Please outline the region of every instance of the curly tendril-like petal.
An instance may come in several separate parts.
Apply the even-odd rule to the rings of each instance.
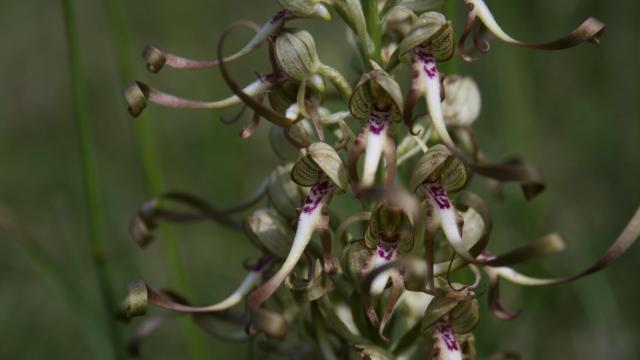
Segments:
[[[620,257],[633,245],[640,235],[640,208],[638,208],[622,232],[614,242],[599,259],[585,269],[572,276],[553,278],[537,278],[524,275],[508,267],[497,267],[492,269],[502,278],[508,281],[522,285],[531,286],[553,285],[556,284],[568,283],[599,271],[605,268],[611,263]]]
[[[543,176],[539,169],[538,169],[517,159],[497,164],[471,164],[470,167],[475,174],[502,182],[515,182],[519,184],[527,200],[530,200],[542,193],[546,187],[546,184]]]
[[[270,108],[258,102],[250,95],[244,92],[231,77],[223,60],[223,48],[226,37],[230,31],[238,27],[248,26],[246,22],[236,22],[229,26],[222,34],[219,41],[217,49],[218,55],[218,60],[220,61],[219,68],[225,82],[232,92],[237,96],[249,107],[261,116],[277,125],[284,127],[290,127],[293,121],[289,119]],[[273,84],[277,83],[282,78],[282,74],[274,74],[270,77],[275,77]]]
[[[579,26],[567,35],[549,42],[539,43],[529,43],[520,41],[513,38],[504,31],[499,25],[491,12],[483,0],[465,0],[470,9],[468,15],[466,24],[458,45],[458,49],[463,58],[468,61],[474,60],[465,52],[464,43],[473,26],[476,19],[479,19],[484,26],[495,36],[499,39],[512,45],[543,50],[560,50],[570,48],[578,45],[584,42],[590,42],[596,45],[599,45],[599,39],[606,27],[603,23],[592,17],[588,18]],[[476,40],[476,49],[482,52],[484,49]]]
[[[143,248],[153,240],[153,231],[157,226],[158,221],[165,221],[175,223],[187,223],[208,220],[213,221],[230,229],[239,231],[242,227],[240,222],[230,217],[230,215],[248,209],[257,203],[265,196],[269,179],[265,179],[254,194],[250,198],[231,208],[223,210],[219,210],[205,200],[195,195],[183,192],[175,191],[166,192],[144,203],[130,224],[130,232],[136,242]],[[166,202],[175,203],[189,208],[193,211],[175,210],[166,208]]]
[[[152,304],[159,307],[178,312],[185,313],[204,313],[224,311],[240,303],[250,291],[255,286],[259,283],[262,273],[268,269],[274,260],[273,256],[267,256],[260,261],[247,275],[236,290],[225,299],[215,304],[206,306],[192,306],[178,302],[162,293],[162,292],[138,281],[131,291],[127,301],[128,302],[137,304],[135,308],[141,309],[143,305]],[[135,311],[129,311],[130,316],[134,316],[140,313],[140,309]],[[144,285],[144,292],[140,289]]]
[[[486,271],[489,277],[490,284],[488,294],[488,303],[491,311],[493,315],[500,319],[507,320],[513,320],[519,315],[520,311],[512,312],[505,308],[500,298],[500,278],[498,274],[490,268],[487,268]]]
[[[517,158],[513,159],[497,164],[470,162],[455,147],[447,146],[450,152],[467,166],[472,172],[484,177],[502,182],[515,182],[519,184],[527,200],[531,200],[543,192],[546,187],[544,177],[541,171]]]
[[[149,102],[162,106],[171,108],[190,109],[221,109],[230,107],[242,103],[241,98],[235,95],[222,100],[209,102],[186,99],[163,92],[147,85],[139,81],[133,81],[125,88],[124,93],[125,98],[128,104],[128,111],[134,117],[138,117]],[[243,89],[243,93],[250,97],[256,96],[264,93],[274,85],[270,77],[263,77],[250,84]]]
[[[183,57],[157,47],[155,45],[149,44],[143,49],[142,56],[145,60],[147,64],[147,68],[150,72],[157,73],[166,65],[173,68],[185,70],[195,70],[211,68],[219,64],[219,60],[196,60]],[[247,21],[247,25],[257,33],[242,49],[224,59],[225,62],[231,62],[240,58],[261,46],[264,41],[276,30],[284,23],[284,17],[275,16],[261,27],[257,24]]]
[[[466,261],[470,263],[492,266],[502,266],[519,263],[539,257],[547,256],[564,250],[565,244],[561,237],[556,234],[549,234],[534,242],[515,249],[497,257],[491,259],[483,258],[478,259],[468,251],[461,234],[456,218],[455,208],[449,199],[447,192],[442,186],[435,184],[427,184],[422,187],[426,197],[428,197],[436,216],[445,235],[450,244],[456,253]]]
[[[254,112],[250,123],[243,128],[240,133],[240,138],[242,139],[246,139],[252,136],[254,132],[258,129],[260,122],[260,115],[256,112]],[[261,99],[257,101],[261,102]]]

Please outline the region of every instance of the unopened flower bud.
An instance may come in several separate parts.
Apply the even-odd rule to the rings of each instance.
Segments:
[[[259,209],[246,216],[244,223],[244,228],[247,235],[257,246],[282,259],[286,258],[292,243],[293,233],[286,220],[278,214],[277,210],[271,209]]]
[[[385,16],[384,21],[384,25],[387,31],[391,32],[397,36],[402,38],[408,34],[418,17],[412,10],[406,7],[402,6],[394,6]]]
[[[287,219],[291,219],[295,218],[297,214],[296,209],[302,201],[302,195],[299,186],[291,180],[290,174],[294,164],[290,163],[286,165],[279,166],[273,171],[269,177],[269,181],[267,189],[267,194],[271,203],[275,210]]]
[[[275,51],[276,59],[281,69],[291,78],[298,81],[302,81],[317,73],[322,65],[318,57],[315,42],[310,33],[304,30],[294,29],[284,29],[280,35],[276,38]]]
[[[445,78],[444,85],[446,97],[442,105],[444,118],[447,125],[454,126],[470,126],[476,120],[479,115],[481,107],[481,97],[479,89],[474,80],[470,77],[464,77],[453,75]]]

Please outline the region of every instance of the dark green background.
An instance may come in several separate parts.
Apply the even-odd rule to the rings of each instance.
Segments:
[[[492,51],[473,64],[459,64],[460,73],[474,75],[483,94],[483,111],[476,127],[481,145],[493,160],[519,154],[544,170],[549,189],[539,198],[527,204],[516,187],[508,187],[503,202],[490,197],[478,181],[473,185],[489,201],[495,222],[492,248],[498,252],[555,230],[568,239],[568,251],[554,258],[523,267],[527,272],[547,275],[575,273],[597,257],[617,235],[640,202],[637,179],[640,174],[640,84],[640,3],[633,0],[579,0],[488,1],[501,25],[515,37],[540,41],[562,35],[592,14],[609,25],[599,48],[585,45],[563,52],[539,52],[493,42]],[[84,300],[92,301],[97,319],[102,313],[87,238],[87,218],[81,188],[80,161],[72,113],[67,55],[60,2],[52,1],[3,1],[0,7],[0,205],[11,210],[61,268]],[[520,350],[526,359],[636,359],[640,350],[639,282],[637,276],[640,249],[636,248],[606,271],[573,284],[547,288],[503,287],[508,306],[523,309],[521,317],[509,323],[486,315],[476,332],[480,354],[487,355],[499,350]],[[141,276],[156,286],[169,285],[169,273],[160,242],[141,251],[127,235],[128,222],[140,203],[147,198],[132,125],[121,96],[114,47],[108,29],[105,0],[83,0],[76,3],[93,133],[97,148],[96,166],[106,229],[109,266],[118,297],[125,296],[128,280]],[[265,125],[248,141],[238,139],[239,125],[225,127],[217,120],[222,112],[166,110],[153,106],[146,110],[168,188],[197,192],[224,208],[251,193],[277,161],[269,151]],[[146,72],[138,53],[148,41],[195,58],[213,57],[218,33],[235,18],[263,22],[279,9],[275,1],[136,0],[124,2],[138,77],[163,89],[192,98],[213,99],[228,94],[217,71],[183,72],[167,69],[157,76]],[[19,244],[0,232],[0,358],[99,358],[88,341],[103,332],[103,322],[87,325],[48,284]],[[202,304],[224,297],[243,276],[241,260],[258,255],[245,238],[212,224],[178,228],[180,255],[184,262],[193,300]],[[297,21],[294,25],[308,27],[316,38],[322,61],[346,72],[350,67],[344,27],[337,18],[331,23]],[[186,351],[178,322],[155,333],[145,348],[151,358],[183,358]],[[268,71],[266,53],[262,49],[231,68],[245,82],[253,79],[253,71]],[[244,357],[246,346],[205,339],[214,358]],[[454,25],[458,35],[464,18],[463,2],[459,0]]]

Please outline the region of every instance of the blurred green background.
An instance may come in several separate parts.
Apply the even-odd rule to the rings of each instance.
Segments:
[[[476,126],[480,144],[494,161],[518,154],[544,170],[549,188],[542,196],[527,204],[515,186],[507,187],[503,201],[491,197],[480,180],[473,185],[489,202],[495,222],[492,249],[500,251],[556,230],[568,240],[568,250],[562,255],[522,267],[523,271],[547,275],[575,273],[596,258],[618,234],[639,203],[640,151],[635,147],[640,141],[640,2],[632,0],[496,1],[487,1],[505,30],[524,40],[546,40],[567,32],[589,16],[596,16],[608,26],[599,49],[586,45],[562,52],[538,52],[493,42],[492,51],[473,64],[459,64],[459,72],[475,77],[483,94],[483,112]],[[82,175],[73,114],[67,51],[60,1],[3,1],[0,5],[0,76],[0,206],[11,211],[32,236],[19,242],[0,231],[0,359],[64,358],[69,359],[108,358],[108,354],[97,352],[106,333],[101,303],[87,237],[88,216],[82,190]],[[640,355],[640,282],[636,277],[640,251],[637,247],[607,270],[571,285],[526,289],[504,284],[505,302],[513,309],[524,309],[518,320],[507,322],[485,315],[476,333],[482,356],[501,350],[519,350],[526,359],[637,359]],[[105,0],[76,1],[82,61],[88,86],[89,113],[96,149],[96,167],[110,273],[118,299],[125,296],[128,282],[138,276],[159,287],[171,285],[169,267],[160,242],[141,251],[128,235],[128,223],[140,204],[148,197],[134,136],[134,120],[126,113]],[[268,150],[267,125],[245,142],[238,137],[239,125],[225,126],[218,121],[221,112],[168,110],[150,105],[146,112],[166,188],[187,190],[202,195],[224,208],[249,195],[278,161]],[[193,58],[211,58],[221,30],[235,19],[249,19],[260,23],[280,9],[275,1],[239,1],[203,0],[163,1],[123,1],[136,77],[157,87],[192,98],[213,99],[228,94],[217,70],[186,72],[167,69],[157,76],[146,72],[138,53],[148,41]],[[204,304],[226,295],[244,277],[241,260],[259,255],[244,237],[212,224],[175,228],[191,299]],[[337,17],[330,23],[296,21],[315,35],[322,61],[348,73],[350,68],[344,27]],[[95,321],[86,321],[55,288],[26,251],[34,243],[45,250],[77,295],[66,294],[90,305]],[[179,321],[163,326],[144,347],[149,359],[184,359],[187,352]],[[248,346],[202,337],[210,358],[244,358]],[[253,71],[268,71],[266,53],[263,48],[231,68],[244,83],[253,79]],[[464,4],[460,0],[453,24],[458,35],[465,19]],[[129,333],[134,325],[121,325],[122,332]],[[359,76],[351,71],[349,77],[353,82]]]

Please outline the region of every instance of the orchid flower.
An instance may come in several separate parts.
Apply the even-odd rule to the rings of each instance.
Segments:
[[[448,149],[442,145],[436,145],[428,150],[426,154],[417,162],[411,181],[410,189],[421,191],[428,201],[433,212],[433,216],[436,225],[440,226],[450,243],[462,244],[462,234],[458,225],[458,216],[457,211],[450,199],[448,193],[461,190],[466,184],[468,178],[467,169],[461,161],[453,157]]]
[[[404,115],[404,122],[413,134],[413,124],[412,111],[420,97],[424,97],[431,121],[436,133],[444,143],[450,146],[455,146],[447,130],[443,114],[441,102],[444,96],[441,90],[442,77],[437,68],[436,62],[449,60],[454,55],[453,34],[450,22],[442,14],[435,12],[427,12],[420,15],[407,35],[400,44],[392,61],[386,68],[391,69],[397,65],[399,61],[410,62],[413,73],[413,77],[410,91],[405,100]]]
[[[385,183],[389,186],[392,182],[395,175],[395,145],[391,133],[392,122],[399,122],[402,117],[403,102],[399,85],[374,62],[370,62],[374,70],[362,76],[354,91],[349,103],[351,112],[354,117],[369,120],[363,127],[356,144],[349,157],[349,166],[351,179],[357,182],[357,161],[363,151],[365,155],[361,182],[353,187],[371,187],[374,183],[375,178],[383,152],[387,161],[387,173]]]
[[[278,289],[297,264],[315,232],[320,232],[323,238],[323,246],[330,246],[331,240],[326,238],[327,234],[326,229],[328,221],[326,214],[326,209],[336,189],[344,189],[346,182],[346,174],[339,156],[331,147],[324,143],[315,143],[308,147],[308,154],[299,160],[292,170],[292,179],[301,186],[311,186],[309,194],[304,201],[298,220],[298,224],[289,253],[278,271],[270,279],[251,294],[249,300],[252,307],[259,307]]]
[[[396,305],[405,290],[404,278],[401,272],[391,266],[399,256],[400,252],[407,253],[413,248],[413,225],[419,211],[417,202],[405,192],[386,190],[387,198],[378,205],[368,218],[368,224],[364,240],[352,243],[347,256],[350,272],[357,278],[362,280],[361,290],[364,309],[372,325],[378,328],[378,332],[382,339],[387,339],[384,335],[384,330],[392,315]],[[373,300],[381,297],[387,286],[391,279],[391,292],[386,304],[382,318],[380,321],[373,306]],[[365,217],[358,217],[362,221]],[[339,229],[337,236],[341,236]]]

